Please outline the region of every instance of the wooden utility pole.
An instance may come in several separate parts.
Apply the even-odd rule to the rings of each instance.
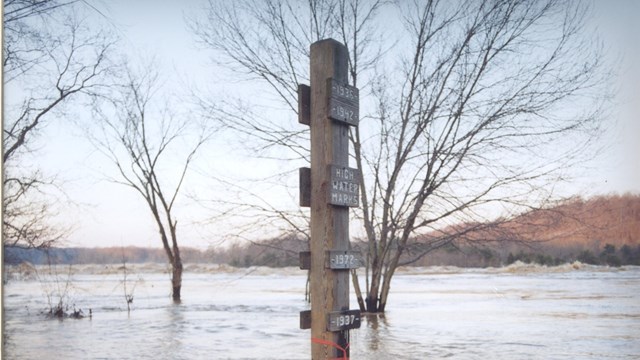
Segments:
[[[358,125],[359,90],[348,85],[348,50],[344,45],[332,39],[327,39],[311,44],[310,88],[303,85],[299,87],[299,112],[300,122],[311,126],[311,169],[300,169],[301,189],[301,206],[311,206],[310,253],[301,254],[301,267],[310,269],[311,312],[301,312],[301,328],[311,327],[312,359],[346,359],[349,355],[349,330],[360,326],[360,310],[349,310],[349,271],[360,264],[359,254],[350,251],[349,230],[349,207],[359,207],[359,170],[349,168],[349,127]]]

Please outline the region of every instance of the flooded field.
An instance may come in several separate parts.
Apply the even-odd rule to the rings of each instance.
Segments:
[[[299,328],[299,312],[310,308],[304,299],[306,273],[295,268],[277,269],[261,268],[237,269],[214,265],[186,265],[181,304],[173,304],[170,296],[169,275],[161,264],[127,265],[126,282],[122,266],[88,265],[56,268],[52,275],[46,266],[36,270],[5,268],[3,359],[310,359],[310,332]],[[640,267],[607,268],[574,264],[551,268],[519,264],[499,269],[466,269],[438,267],[404,269],[393,282],[387,313],[383,316],[364,316],[360,329],[351,331],[351,359],[640,359]],[[86,318],[52,320],[43,315],[51,302],[56,304],[60,297],[72,308],[81,309]],[[125,293],[134,296],[129,313]],[[352,309],[357,307],[352,294]]]

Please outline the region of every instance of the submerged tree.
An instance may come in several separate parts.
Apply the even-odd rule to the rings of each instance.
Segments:
[[[210,1],[206,18],[192,23],[199,41],[214,51],[221,65],[270,85],[286,105],[296,112],[296,84],[308,81],[309,45],[315,41],[334,36],[349,48],[350,83],[360,88],[360,126],[351,129],[352,159],[361,171],[361,207],[354,212],[366,244],[366,298],[360,294],[359,278],[353,277],[362,311],[383,312],[386,307],[393,276],[398,267],[419,259],[439,247],[462,241],[483,241],[482,234],[493,229],[506,229],[497,225],[523,209],[537,208],[556,198],[556,187],[567,175],[568,169],[586,159],[602,122],[601,110],[606,99],[605,72],[601,48],[584,34],[587,11],[583,4],[561,1],[421,1],[390,3],[379,1],[320,0],[304,3],[271,0],[256,5],[245,2],[222,3]],[[265,118],[244,107],[238,112],[204,103],[230,129],[253,137],[261,149],[286,148],[292,159],[308,159],[308,136],[292,117],[286,122]],[[300,228],[295,212],[277,211],[278,216]],[[396,39],[384,39],[376,30],[379,26]]]
[[[152,100],[159,90],[157,75],[150,68],[138,76],[131,69],[127,74],[126,81],[118,93],[109,98],[107,102],[96,105],[95,111],[99,118],[99,126],[103,133],[93,136],[92,140],[99,150],[109,158],[116,167],[118,175],[111,178],[112,181],[129,187],[142,197],[148,207],[159,232],[161,241],[171,268],[172,297],[177,303],[181,298],[183,265],[178,240],[178,223],[176,213],[176,202],[182,190],[186,176],[197,152],[210,137],[211,132],[186,114],[175,114],[167,102],[164,109]]]
[[[3,241],[5,245],[28,247],[47,247],[64,237],[68,229],[53,224],[50,219],[57,214],[55,193],[60,194],[58,181],[55,176],[45,173],[35,166],[31,166],[28,158],[36,152],[34,142],[47,124],[61,120],[65,116],[68,104],[81,98],[98,94],[109,80],[113,66],[108,60],[115,41],[106,33],[88,28],[85,22],[81,20],[73,1],[44,0],[39,1],[9,0],[4,2],[3,35],[3,69],[5,93],[3,115]]]

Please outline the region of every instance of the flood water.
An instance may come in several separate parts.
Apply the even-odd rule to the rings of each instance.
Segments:
[[[70,268],[59,266],[54,274],[47,274],[48,268],[38,268],[38,274],[17,275],[12,268],[5,268],[3,358],[10,359],[310,359],[310,332],[299,328],[299,312],[309,308],[304,299],[306,273],[297,269],[236,269],[214,265],[187,265],[183,280],[182,303],[176,306],[171,302],[169,276],[160,265],[128,265],[127,292],[133,295],[131,311],[127,311],[122,270],[118,266],[84,265]],[[361,329],[350,331],[351,359],[640,359],[640,267],[607,268],[575,264],[551,268],[518,264],[501,269],[467,269],[436,267],[403,269],[394,279],[386,315],[363,317]],[[69,305],[92,313],[92,318],[53,320],[43,315],[50,299],[57,302],[61,294]],[[352,294],[352,309],[357,307]]]

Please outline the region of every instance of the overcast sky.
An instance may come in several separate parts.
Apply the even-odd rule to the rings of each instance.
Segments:
[[[46,128],[38,160],[46,171],[58,174],[65,182],[65,188],[73,204],[62,216],[62,220],[74,226],[75,230],[65,245],[70,246],[125,246],[129,245],[161,247],[156,228],[142,199],[130,189],[104,180],[104,174],[110,171],[110,165],[101,158],[83,138],[83,134],[68,124],[57,122]],[[121,38],[121,49],[135,59],[155,57],[164,74],[170,74],[162,80],[176,89],[191,84],[223,93],[228,89],[254,91],[249,85],[220,82],[222,70],[211,64],[212,53],[198,48],[185,23],[185,16],[197,14],[201,1],[137,0],[114,0],[95,3],[95,7],[106,16]],[[575,183],[576,193],[590,195],[631,192],[640,193],[640,142],[637,137],[640,133],[640,100],[635,90],[640,79],[637,68],[630,67],[621,80],[621,106],[613,111],[608,134],[603,145],[608,148],[607,153],[592,163],[579,182]],[[593,25],[600,29],[603,38],[612,52],[620,51],[625,54],[624,64],[640,63],[638,47],[640,43],[640,2],[631,0],[598,1]],[[279,171],[276,164],[243,157],[228,143],[233,142],[228,139],[214,143],[199,155],[204,160],[192,177],[192,183],[207,187],[206,178],[199,175],[200,171],[209,171],[210,164],[215,164],[217,172],[230,174],[235,177],[251,176],[258,172],[266,174]],[[205,212],[185,197],[182,210],[189,212],[188,220],[180,222],[182,245],[203,248],[220,243],[218,229],[231,224],[219,224],[213,229],[196,226],[191,221],[207,217]]]

